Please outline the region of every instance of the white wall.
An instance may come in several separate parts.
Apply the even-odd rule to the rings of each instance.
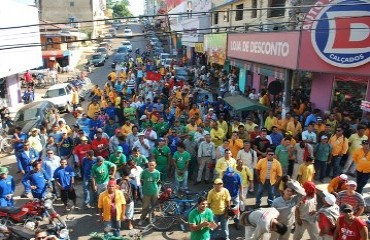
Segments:
[[[42,55],[40,43],[40,36],[39,27],[37,26],[18,28],[11,28],[11,27],[35,24],[39,24],[38,10],[34,7],[30,7],[13,1],[5,0],[1,0],[0,17],[0,78],[22,72],[26,70],[38,67],[42,65]],[[37,45],[29,48],[30,44],[34,44]],[[7,29],[1,29],[3,28],[9,28]]]

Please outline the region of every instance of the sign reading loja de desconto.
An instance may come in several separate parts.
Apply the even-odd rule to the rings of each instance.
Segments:
[[[281,32],[277,33],[258,33],[236,34],[228,34],[228,49],[227,54],[229,58],[244,60],[292,69],[296,69],[297,64],[299,41],[300,36],[299,32]]]

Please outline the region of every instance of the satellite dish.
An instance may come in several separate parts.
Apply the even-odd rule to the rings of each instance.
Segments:
[[[281,91],[282,93],[283,86],[281,82],[279,81],[272,81],[268,86],[268,92],[273,95],[278,95]]]

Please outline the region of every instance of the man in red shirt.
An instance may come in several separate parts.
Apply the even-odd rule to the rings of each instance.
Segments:
[[[75,162],[77,166],[80,166],[82,163],[83,158],[87,156],[87,152],[90,150],[93,150],[91,145],[89,144],[88,143],[88,139],[86,136],[82,136],[84,137],[81,137],[81,143],[79,144],[75,147],[73,152],[75,156]]]
[[[103,131],[100,129],[98,129],[96,134],[96,138],[92,141],[92,149],[94,150],[95,154],[95,156],[100,156],[106,159],[107,159],[109,155],[109,150],[108,152],[109,146],[109,141],[107,138],[103,138],[102,135],[103,135]]]
[[[366,223],[360,218],[355,216],[354,213],[353,208],[351,205],[347,204],[343,204],[341,207],[341,211],[343,215],[339,217],[336,226],[333,239],[338,240],[367,240],[368,238],[368,229]]]

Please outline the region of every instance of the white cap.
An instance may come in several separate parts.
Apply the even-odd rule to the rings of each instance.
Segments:
[[[348,176],[346,174],[342,174],[339,176],[342,180],[347,181],[348,180]]]
[[[142,115],[140,118],[140,120],[148,119],[147,118],[147,116],[146,115]]]
[[[323,192],[325,197],[324,198],[325,202],[330,205],[334,205],[336,202],[336,197],[334,195],[327,192]]]

